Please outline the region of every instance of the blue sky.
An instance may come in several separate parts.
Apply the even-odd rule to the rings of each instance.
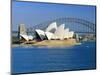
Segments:
[[[45,3],[29,2],[18,2],[14,1],[13,3],[12,1],[12,28],[13,30],[17,30],[18,26],[20,23],[24,23],[26,26],[27,27],[31,27],[35,25],[46,21],[51,20],[62,17],[72,17],[79,18],[95,23],[95,6],[83,6],[77,5],[61,4],[51,4]]]

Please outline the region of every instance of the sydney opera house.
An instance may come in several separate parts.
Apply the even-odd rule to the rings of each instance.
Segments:
[[[49,25],[48,26],[45,30],[37,29],[35,29],[35,36],[36,36],[34,39],[32,35],[27,35],[24,25],[20,25],[19,29],[20,33],[19,36],[20,34],[20,38],[22,38],[27,41],[35,39],[40,40],[61,40],[73,38],[74,34],[74,31],[69,31],[69,28],[65,28],[65,24],[63,24],[59,25],[58,27],[56,22],[54,22]]]

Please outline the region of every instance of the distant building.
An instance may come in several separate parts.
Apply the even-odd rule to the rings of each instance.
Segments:
[[[20,24],[19,27],[19,34],[22,34],[27,35],[25,25],[24,24]]]
[[[27,35],[25,25],[24,24],[20,24],[19,26],[19,30],[17,31],[19,31],[18,35],[20,40],[25,40],[26,41],[33,40],[33,36],[29,35]]]
[[[61,25],[57,27],[57,23],[55,22],[54,22],[49,25],[48,26],[44,31],[40,29],[36,29],[35,32],[35,39],[40,40],[61,40],[73,38],[74,34],[74,31],[69,31],[69,28],[66,28],[65,30],[65,24],[61,24]],[[24,24],[20,24],[19,29],[19,37],[21,40],[30,41],[28,40],[33,40],[33,36],[31,35],[27,35],[26,31],[25,26]]]
[[[38,29],[35,30],[37,38],[41,39],[39,40],[45,40],[43,39],[49,40],[53,40],[51,39],[58,40],[56,39],[62,40],[66,39],[73,38],[74,34],[74,31],[69,31],[69,28],[63,29],[65,28],[65,24],[61,24],[58,28],[57,25],[57,24],[58,23],[54,22],[50,24],[45,31]]]

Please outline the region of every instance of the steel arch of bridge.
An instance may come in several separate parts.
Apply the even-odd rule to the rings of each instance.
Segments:
[[[92,30],[87,32],[88,33],[95,33],[96,29],[96,25],[93,23],[82,19],[76,18],[65,17],[63,18],[58,18],[54,20],[43,22],[45,23],[41,23],[37,25],[36,25],[33,27],[29,28],[28,31],[30,29],[30,32],[33,28],[33,30],[37,28],[41,29],[45,29],[50,23],[54,22],[58,22],[62,24],[63,23],[69,23],[67,22],[72,23],[74,23],[85,26],[86,27]]]

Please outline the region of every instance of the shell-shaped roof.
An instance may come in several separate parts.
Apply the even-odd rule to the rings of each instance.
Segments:
[[[35,30],[41,39],[42,41],[45,37],[45,32],[43,30],[37,29]]]
[[[22,36],[27,42],[29,39],[27,35],[26,35],[20,34],[21,38]]]
[[[64,31],[65,24],[61,24],[57,29],[54,34],[55,35],[60,39],[62,39],[60,40],[64,39],[64,37],[65,29]]]
[[[50,32],[45,32],[45,34],[48,39],[48,40],[52,39],[52,38],[54,34]]]
[[[54,30],[52,29],[56,30],[57,28],[57,24],[58,23],[54,22],[52,23],[47,27],[45,31],[48,32],[55,32],[51,30]]]

